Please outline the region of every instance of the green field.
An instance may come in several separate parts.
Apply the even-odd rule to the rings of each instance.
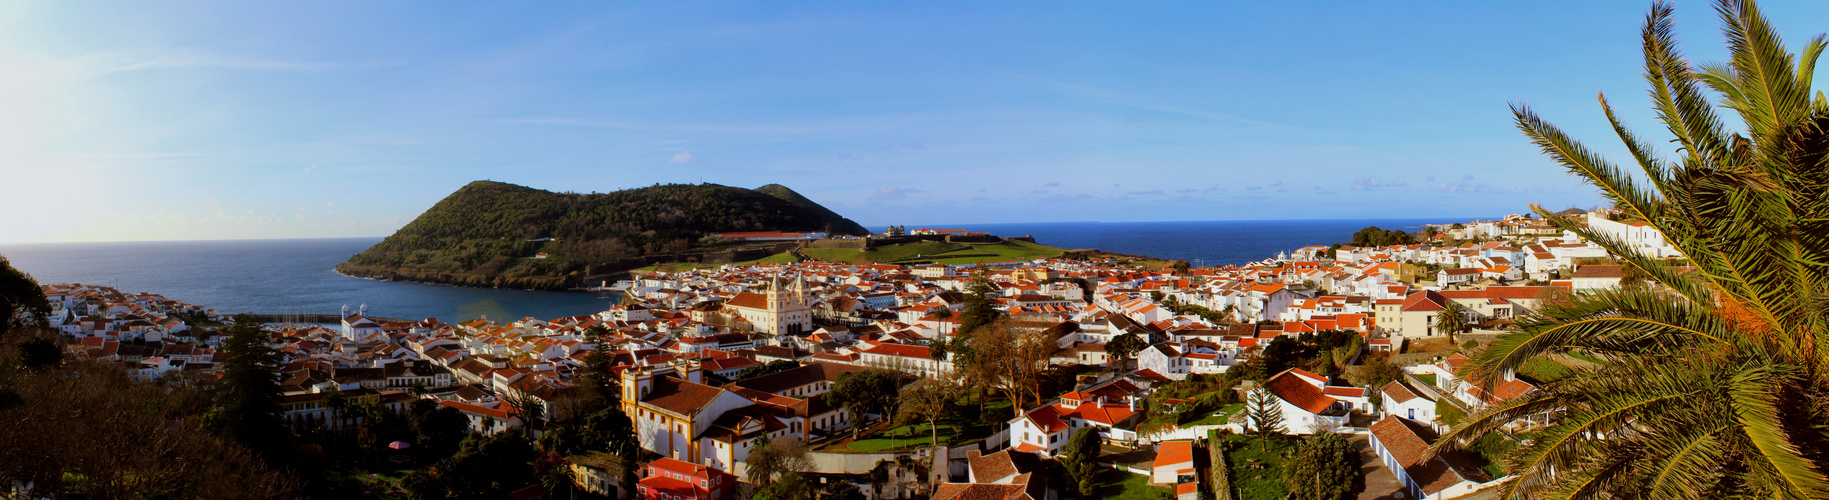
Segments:
[[[854,441],[848,444],[849,449],[864,452],[902,451],[930,447],[934,442],[935,436],[929,433],[929,427],[925,422],[888,428],[871,434],[870,438]],[[956,424],[941,423],[937,434],[938,442],[942,444],[950,444],[959,438],[962,425]]]
[[[1523,364],[1517,371],[1518,375],[1523,375],[1539,383],[1555,381],[1569,375],[1572,371],[1567,367],[1548,358],[1533,358]]]
[[[1098,473],[1092,491],[1080,493],[1082,498],[1092,498],[1138,500],[1171,499],[1175,497],[1174,490],[1170,488],[1151,485],[1145,476],[1113,468],[1105,468]]]
[[[874,248],[868,251],[862,251],[851,249],[822,249],[812,248],[801,250],[809,258],[838,263],[867,264],[911,259],[917,256],[956,250],[966,247],[965,245],[939,242],[918,242],[883,246]]]
[[[809,258],[830,262],[858,264],[885,263],[911,264],[916,263],[933,263],[954,265],[993,262],[1022,261],[1060,256],[1065,250],[1038,244],[1012,240],[994,244],[964,244],[937,242],[906,243],[879,247],[866,251],[847,249],[805,249],[800,252]]]
[[[1295,439],[1279,438],[1265,450],[1257,438],[1240,435],[1227,435],[1222,442],[1227,448],[1227,458],[1231,483],[1239,500],[1280,500],[1288,495],[1288,488],[1282,477],[1281,469],[1284,459],[1284,453],[1291,451],[1295,446]]]
[[[694,263],[690,262],[678,263],[662,263],[637,269],[637,271],[649,272],[653,271],[666,272],[673,272],[705,268],[715,268],[727,265],[741,266],[761,264],[781,264],[794,262],[798,260],[790,253],[784,252],[756,260],[730,263]]]
[[[1007,240],[1001,243],[985,245],[981,244],[971,245],[973,251],[968,253],[983,256],[975,257],[940,258],[934,261],[941,264],[968,264],[988,262],[1022,261],[1043,258],[1057,257],[1064,253],[1063,249],[1021,241]]]

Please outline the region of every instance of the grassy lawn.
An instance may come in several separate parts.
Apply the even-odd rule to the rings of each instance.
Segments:
[[[1463,449],[1456,452],[1466,455],[1468,463],[1481,468],[1491,479],[1505,476],[1505,470],[1502,464],[1505,456],[1517,448],[1517,443],[1505,438],[1497,432],[1487,434],[1475,440]]]
[[[1080,493],[1082,498],[1145,500],[1174,498],[1174,491],[1169,488],[1150,485],[1147,477],[1114,468],[1107,468],[1099,473],[1092,491]]]
[[[953,418],[941,420],[938,424],[938,440],[943,445],[954,445],[987,437],[1000,426],[1008,427],[1000,420],[1012,417],[1011,403],[1007,401],[991,401],[986,403],[982,414],[977,411],[976,403],[965,404],[961,413]],[[844,445],[852,451],[868,452],[903,451],[924,448],[932,445],[934,436],[930,434],[929,426],[924,422],[889,427],[867,434],[863,438]],[[986,425],[980,418],[998,419],[997,425]]]
[[[924,448],[933,444],[933,436],[929,432],[929,426],[924,423],[892,427],[872,434],[866,439],[854,441],[848,445],[852,450],[866,452],[898,451]],[[954,423],[943,423],[939,425],[938,438],[940,443],[949,444],[959,437],[961,425]]]
[[[1289,494],[1281,475],[1281,467],[1284,459],[1283,454],[1294,448],[1295,440],[1285,440],[1273,443],[1266,452],[1261,449],[1261,444],[1257,439],[1241,435],[1229,435],[1224,440],[1228,447],[1227,456],[1231,483],[1239,500],[1280,500]]]
[[[859,264],[865,264],[896,261],[913,258],[918,255],[932,254],[964,248],[965,245],[940,242],[917,242],[876,247],[868,251],[849,249],[832,249],[810,248],[800,251],[807,257],[829,262]]]
[[[1549,359],[1543,358],[1533,358],[1520,367],[1517,373],[1539,382],[1549,382],[1560,379],[1569,375],[1571,371],[1568,367]]]
[[[1437,375],[1430,373],[1432,374],[1428,374],[1414,375],[1417,379],[1431,386],[1437,386]]]
[[[1594,356],[1578,352],[1568,352],[1567,355],[1574,358],[1591,363],[1598,364],[1606,364],[1606,362]]]
[[[961,252],[955,258],[945,255],[937,256],[934,262],[942,264],[968,264],[994,262],[1022,261],[1060,256],[1066,250],[1027,242],[1010,240],[995,244],[976,244],[969,250]]]
[[[729,263],[694,263],[690,262],[676,263],[663,263],[639,268],[638,271],[674,272],[706,268],[716,268],[727,265],[742,266],[761,264],[782,264],[796,262],[795,257],[789,253],[783,252],[760,259],[755,260]]]
[[[1243,411],[1245,405],[1241,403],[1226,406],[1205,417],[1179,425],[1179,427],[1191,427],[1205,425],[1222,425],[1228,422],[1230,416],[1238,412]]]

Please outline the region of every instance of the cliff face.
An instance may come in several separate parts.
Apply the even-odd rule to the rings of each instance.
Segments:
[[[651,255],[733,250],[729,248],[705,248],[707,233],[737,231],[829,231],[845,234],[864,234],[862,227],[780,185],[754,190],[717,185],[663,185],[599,194],[557,193],[505,183],[476,180],[451,194],[383,241],[338,266],[338,271],[354,276],[463,285],[550,289],[573,287],[591,266]]]

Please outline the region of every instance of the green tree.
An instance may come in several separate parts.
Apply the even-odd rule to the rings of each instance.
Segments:
[[[893,414],[901,387],[908,378],[907,374],[878,368],[871,368],[862,371],[840,375],[825,395],[828,403],[846,408],[859,425],[854,426],[854,432],[861,432],[864,423],[869,422],[868,415],[888,416]]]
[[[1113,363],[1121,370],[1128,366],[1128,362],[1139,352],[1150,345],[1138,335],[1128,332],[1115,337],[1105,345],[1105,350],[1112,359]]]
[[[799,478],[797,472],[811,469],[811,461],[806,455],[808,450],[804,443],[792,437],[776,440],[765,435],[756,439],[745,462],[748,468],[747,477],[750,483],[757,485],[759,489],[765,488],[778,481],[785,482]]]
[[[291,435],[281,419],[279,364],[282,358],[269,344],[270,339],[262,324],[254,316],[243,314],[235,317],[222,348],[221,400],[216,421],[219,428],[226,430],[228,437],[244,445],[273,464],[283,464],[290,460]]]
[[[539,456],[531,442],[519,433],[503,432],[489,437],[475,436],[466,440],[456,454],[438,462],[431,467],[402,479],[403,486],[413,498],[502,498],[505,493],[538,481],[532,462]]]
[[[1398,380],[1403,377],[1402,367],[1390,361],[1391,354],[1374,352],[1368,352],[1362,359],[1361,369],[1349,376],[1356,385],[1370,388],[1375,391],[1392,381]]]
[[[343,411],[348,407],[349,401],[342,393],[340,389],[334,387],[329,390],[324,392],[323,401],[326,408],[330,411],[331,417],[329,428],[334,430],[343,428]]]
[[[998,297],[999,288],[987,278],[979,275],[971,281],[966,292],[961,313],[961,324],[958,329],[959,334],[969,334],[994,322],[1004,314],[996,308],[995,298]]]
[[[55,369],[61,367],[63,363],[63,348],[55,339],[45,336],[34,336],[19,343],[18,348],[22,367],[29,369]]]
[[[948,357],[948,350],[949,344],[943,336],[929,341],[928,345],[929,351],[929,358],[934,361],[945,361]]]
[[[28,275],[12,267],[4,257],[0,257],[0,332],[43,324],[50,309],[49,302],[39,284]]]
[[[791,360],[774,360],[762,365],[753,366],[740,371],[736,374],[734,380],[744,380],[776,373],[792,369],[801,366],[799,363]]]
[[[1455,342],[1455,334],[1467,328],[1466,308],[1457,302],[1450,300],[1436,316],[1435,326],[1437,330],[1447,335],[1450,343]]]
[[[1246,412],[1245,433],[1257,436],[1261,449],[1267,450],[1270,441],[1286,434],[1281,405],[1277,397],[1267,389],[1260,386],[1248,394],[1244,411]]]
[[[814,496],[814,486],[800,472],[782,472],[777,479],[765,485],[758,485],[753,500],[812,500]]]
[[[1078,428],[1061,451],[1061,463],[1070,476],[1077,482],[1081,495],[1088,495],[1093,489],[1099,469],[1097,461],[1101,451],[1101,438],[1096,426]]]
[[[866,498],[858,488],[848,481],[840,481],[830,488],[823,498],[826,500],[866,500]]]
[[[1305,440],[1285,463],[1283,470],[1283,478],[1290,491],[1290,498],[1298,500],[1337,500],[1346,498],[1351,491],[1360,463],[1358,452],[1347,439],[1336,433],[1327,432],[1313,435]]]
[[[927,423],[930,429],[930,436],[933,446],[937,447],[937,429],[938,421],[955,416],[958,411],[957,401],[960,395],[958,387],[950,383],[934,379],[927,379],[901,393],[898,403],[898,416],[905,420],[923,421]]]
[[[457,409],[440,406],[431,400],[422,400],[414,401],[408,408],[408,418],[409,426],[416,439],[413,450],[425,457],[444,457],[453,455],[469,432],[469,424],[465,416]]]
[[[633,421],[619,406],[612,406],[593,413],[585,419],[586,434],[585,440],[590,446],[620,457],[636,457],[640,454],[639,442]],[[633,459],[620,461],[621,467],[616,473],[623,479],[623,484],[633,484],[635,480],[636,464]]]
[[[585,356],[583,381],[586,391],[598,401],[594,404],[606,406],[618,406],[620,401],[620,381],[614,371],[614,352],[609,329],[602,325],[593,325],[585,330],[586,342],[592,347]]]
[[[1629,219],[1662,233],[1694,268],[1681,270],[1578,221],[1533,207],[1545,219],[1604,248],[1643,270],[1648,285],[1576,294],[1565,303],[1542,306],[1474,356],[1465,375],[1489,381],[1516,371],[1529,362],[1575,352],[1609,360],[1603,367],[1576,367],[1566,377],[1540,383],[1538,390],[1471,415],[1436,444],[1439,450],[1472,441],[1524,416],[1537,415],[1549,422],[1511,456],[1507,469],[1518,476],[1497,491],[1509,498],[1828,498],[1829,416],[1829,315],[1825,314],[1829,269],[1829,101],[1811,89],[1816,60],[1829,43],[1819,34],[1797,56],[1786,51],[1778,34],[1752,1],[1722,0],[1716,3],[1728,44],[1726,64],[1694,64],[1677,51],[1670,5],[1655,3],[1643,27],[1644,70],[1656,114],[1677,146],[1668,157],[1623,125],[1603,98],[1600,105],[1640,172],[1636,175],[1615,166],[1521,105],[1513,106],[1518,127],[1547,155],[1596,188]]]

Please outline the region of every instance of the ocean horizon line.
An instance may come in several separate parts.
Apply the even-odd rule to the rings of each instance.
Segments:
[[[1026,222],[931,223],[923,224],[893,224],[898,226],[941,227],[1044,225],[1103,224],[1117,225],[1138,224],[1174,224],[1248,222],[1300,222],[1405,221],[1450,219],[1455,220],[1487,220],[1483,217],[1431,216],[1413,217],[1337,218],[1273,219],[1162,220],[1154,221],[1101,221],[1093,220],[1071,221]],[[342,236],[271,238],[172,239],[164,240],[85,240],[63,241],[24,241],[0,242],[0,246],[110,244],[153,244],[308,241],[383,239],[389,235],[368,235],[364,236]],[[867,224],[865,228],[879,228],[891,226],[886,224]],[[1489,218],[1495,220],[1503,216]]]

